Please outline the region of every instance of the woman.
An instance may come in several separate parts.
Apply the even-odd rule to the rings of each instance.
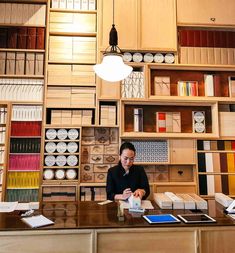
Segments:
[[[148,180],[147,176],[142,166],[134,165],[134,160],[136,152],[135,148],[133,144],[128,142],[126,142],[121,145],[120,150],[120,160],[117,166],[112,167],[108,170],[106,188],[107,195],[107,199],[112,200],[124,200],[130,197],[131,194],[142,199],[146,199],[150,192]]]

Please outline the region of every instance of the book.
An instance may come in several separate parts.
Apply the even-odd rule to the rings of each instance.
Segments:
[[[166,112],[156,112],[156,132],[166,132]]]
[[[143,131],[143,108],[134,108],[134,130],[135,132],[139,132]]]
[[[27,217],[20,219],[27,224],[32,228],[36,228],[49,225],[53,225],[54,223],[54,222],[42,215],[39,215],[35,216]]]

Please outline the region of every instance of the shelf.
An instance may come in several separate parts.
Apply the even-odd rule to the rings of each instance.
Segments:
[[[95,62],[93,63],[85,63],[76,61],[64,60],[48,60],[48,63],[51,64],[71,64],[86,65],[92,65],[92,66],[96,64]],[[69,86],[71,85],[66,85]]]
[[[61,166],[57,165],[59,166],[43,166],[43,169],[79,169],[79,165],[75,166]]]
[[[156,186],[167,186],[165,185],[174,186],[197,186],[196,182],[179,182],[169,181],[171,182],[167,181],[169,182],[153,182],[153,185]]]
[[[22,24],[16,23],[18,24],[4,23],[0,23],[0,26],[3,27],[37,27],[46,28],[46,25],[31,24]]]
[[[35,152],[35,153],[30,152],[32,153],[22,153],[18,152],[20,153],[15,152],[13,153],[8,153],[11,155],[40,155],[40,152],[36,152],[38,153]]]
[[[235,175],[235,172],[198,172],[198,175]]]
[[[77,187],[78,185],[78,180],[43,180],[43,182],[42,187],[53,186],[59,186],[57,185],[64,186],[73,186]]]
[[[187,102],[188,105],[188,102],[192,102],[205,103],[205,99],[207,103],[208,102],[220,102],[229,103],[234,102],[235,104],[235,97],[215,97],[197,96],[158,96],[150,95],[149,100],[152,101],[162,101],[160,100],[166,101],[173,100],[177,102]],[[129,100],[127,99],[123,99],[121,100],[127,101]],[[132,100],[129,99],[131,102]],[[139,99],[138,100],[139,102]]]
[[[104,186],[105,188],[106,184],[107,183],[80,183],[79,186],[82,187],[95,187],[98,186],[96,187],[100,186]]]
[[[26,190],[35,189],[39,189],[39,187],[8,187],[5,189],[10,190],[21,190],[25,189]]]
[[[125,132],[121,134],[120,138],[133,139],[152,139],[156,138],[160,139],[165,138],[185,138],[198,139],[203,138],[201,139],[215,138],[219,138],[219,135],[211,133],[162,133],[136,132]]]
[[[80,155],[80,153],[75,153],[65,152],[61,153],[57,152],[59,153],[54,152],[50,153],[45,153],[44,151],[44,155]]]
[[[75,13],[83,13],[92,14],[96,14],[97,12],[97,10],[80,10],[70,9],[50,8],[50,12],[60,12]]]
[[[59,140],[57,139],[53,140],[49,140],[45,139],[45,142],[56,142],[54,143],[59,142],[78,142],[79,144],[80,140],[78,139],[73,140],[71,139]]]
[[[137,98],[129,99],[122,99],[123,104],[126,105],[135,105],[142,106],[146,105],[159,106],[186,106],[184,107],[191,106],[209,106],[216,105],[217,101],[204,99],[208,97],[199,97],[199,101],[194,100],[190,99],[186,99],[189,97],[170,96],[164,96],[164,99],[165,97],[167,101],[162,101],[162,97],[158,95],[158,99],[153,100],[145,99],[135,99]],[[183,102],[182,99],[177,100],[177,98],[183,98]],[[174,101],[176,100],[171,98],[176,98],[177,101]]]
[[[17,138],[22,139],[31,138],[35,139],[36,138],[41,138],[41,136],[10,136],[10,138]]]
[[[8,168],[8,171],[9,173],[14,172],[36,172],[40,173],[40,170],[9,170]]]
[[[97,33],[89,33],[73,32],[49,32],[50,36],[71,36],[86,37],[96,37]]]
[[[151,69],[160,69],[179,70],[197,70],[214,71],[212,72],[221,71],[235,71],[235,65],[217,65],[199,64],[167,64],[161,63],[163,64],[155,63],[148,63],[147,66]]]
[[[197,153],[235,153],[235,150],[198,150]]]
[[[67,179],[66,178],[62,180],[55,180],[57,179],[51,180],[43,180],[43,183],[47,184],[50,185],[48,184],[53,184],[57,183],[60,184],[64,184],[64,182],[71,183],[78,183],[78,178],[77,180],[73,180]]]
[[[44,76],[42,75],[8,75],[6,74],[2,75],[1,73],[0,78],[19,78],[26,79],[24,78],[29,79],[44,79]]]
[[[0,52],[3,52],[1,51],[6,52],[28,52],[41,53],[45,53],[45,50],[39,49],[21,49],[13,48],[15,49],[11,48],[0,48]]]
[[[93,106],[84,106],[86,105],[82,106],[79,105],[78,109],[77,107],[76,110],[85,109],[94,109],[97,107]],[[59,106],[55,108],[57,109],[61,109],[65,108],[70,109],[75,109],[74,106],[66,106],[66,105],[59,107]],[[51,109],[49,108],[53,108],[54,110],[55,106],[46,106],[46,108]]]

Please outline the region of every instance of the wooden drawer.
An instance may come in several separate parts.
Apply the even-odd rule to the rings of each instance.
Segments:
[[[193,176],[193,168],[188,166],[171,166],[169,169],[169,181],[178,182],[193,182],[194,177]]]

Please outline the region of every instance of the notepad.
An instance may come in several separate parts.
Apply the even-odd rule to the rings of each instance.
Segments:
[[[27,217],[20,219],[31,227],[34,228],[50,225],[54,224],[54,222],[42,215],[39,215],[35,216]]]
[[[171,214],[162,214],[158,215],[144,215],[143,218],[147,220],[150,224],[167,223],[179,223],[180,221],[180,220],[176,218],[176,217]]]
[[[183,215],[178,215],[178,217],[186,223],[208,223],[215,222],[217,221],[208,215],[206,214],[181,214]]]

